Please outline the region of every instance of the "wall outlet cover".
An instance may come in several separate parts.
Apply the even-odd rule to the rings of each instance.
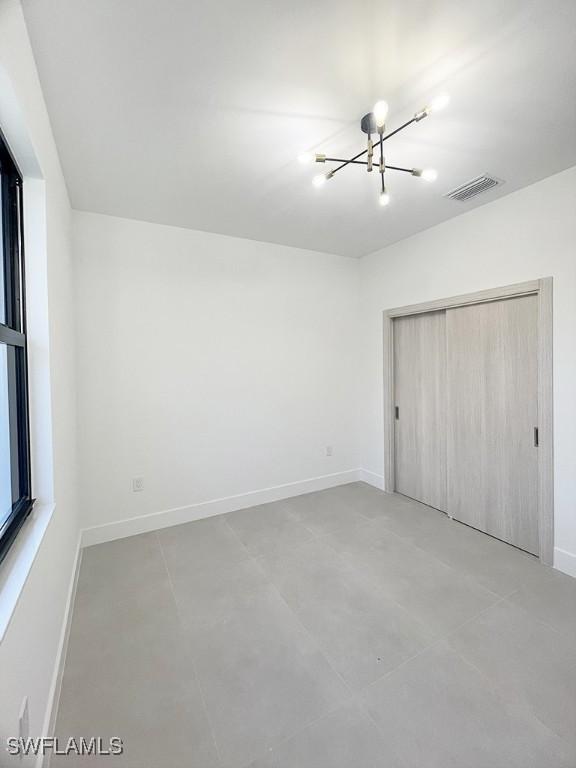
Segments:
[[[134,477],[132,480],[132,491],[135,492],[140,492],[144,490],[144,478],[142,477]]]

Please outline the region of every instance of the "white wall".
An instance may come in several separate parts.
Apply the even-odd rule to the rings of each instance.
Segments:
[[[78,374],[81,477],[84,526],[92,526],[358,468],[357,411],[357,263],[351,259],[258,242],[94,214],[74,212],[73,240],[78,269]],[[144,477],[144,492],[132,493],[131,481],[136,476]],[[333,446],[333,457],[324,455],[327,445]]]
[[[70,243],[70,221],[71,211],[20,5],[16,0],[1,0],[0,5],[0,123],[24,175],[29,335],[31,418],[34,493],[38,498],[37,510],[54,510],[38,553],[0,646],[0,737],[18,736],[18,713],[24,695],[29,697],[31,735],[41,735],[44,727],[77,544],[75,382],[72,271]],[[39,520],[37,511],[22,529],[17,541],[24,542]],[[6,570],[19,565],[10,558],[0,568],[2,579],[10,575]],[[0,602],[7,596],[0,591]]]
[[[576,574],[576,167],[566,171],[377,252],[361,260],[361,327],[363,370],[361,430],[363,467],[379,475],[383,475],[382,310],[547,276],[554,276],[554,376],[555,526],[556,566]]]

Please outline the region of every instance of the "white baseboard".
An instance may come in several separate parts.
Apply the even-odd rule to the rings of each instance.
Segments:
[[[183,507],[171,509],[83,529],[81,546],[85,547],[197,520],[283,499],[348,483],[363,480],[362,474],[363,470],[355,469],[317,477],[223,498],[198,503]]]
[[[566,551],[555,546],[554,553],[554,568],[573,577],[576,577],[576,554]]]
[[[74,563],[71,575],[57,652],[44,721],[43,728],[43,735],[50,736],[54,735],[61,689],[72,616],[82,556],[81,533],[77,541]],[[36,762],[36,768],[47,768],[49,761],[49,755],[44,756],[39,755]]]
[[[381,490],[385,490],[385,483],[384,476],[370,471],[365,469],[359,469],[360,476],[360,480],[377,488]]]

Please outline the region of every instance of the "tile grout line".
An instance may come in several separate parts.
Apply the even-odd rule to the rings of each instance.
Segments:
[[[310,632],[290,605],[276,584],[265,574],[270,584],[280,597],[297,621],[314,643],[331,668],[342,681],[350,693],[352,700],[356,698],[367,688],[385,678],[390,674],[447,638],[467,623],[474,620],[483,613],[503,601],[507,597],[498,595],[490,590],[485,590],[497,599],[488,606],[460,624],[444,633],[437,634],[424,622],[416,616],[407,608],[393,598],[383,593],[377,585],[373,584],[363,572],[347,560],[328,540],[327,545],[341,562],[357,576],[365,586],[372,588],[376,587],[378,595],[384,600],[394,605],[430,634],[431,641],[415,654],[402,662],[392,670],[385,672],[367,686],[353,690],[334,666],[329,656]],[[418,547],[410,541],[403,538],[390,529],[386,529],[387,534],[419,550],[447,569],[456,573],[455,569],[445,563],[431,553]],[[319,534],[308,540],[294,545],[285,557],[289,558],[293,551],[313,541],[321,541],[340,531],[345,530],[349,526],[343,526],[327,533]],[[269,556],[270,555],[252,555],[252,559],[258,564],[258,558]],[[228,525],[243,546],[246,547],[232,526]],[[367,524],[383,518],[365,518]],[[367,527],[363,523],[358,526],[353,526],[354,530]],[[484,589],[482,585],[473,580],[474,584]]]
[[[573,638],[571,634],[558,628],[539,617],[525,607],[516,605],[510,598],[517,593],[519,593],[521,588],[516,586],[505,594],[499,594],[482,583],[472,574],[464,572],[464,576],[476,586],[482,589],[498,598],[492,605],[497,605],[503,600],[507,601],[510,605],[519,607],[528,615],[538,622],[565,638],[572,640]],[[421,546],[407,536],[403,536],[385,525],[387,520],[385,513],[384,515],[372,518],[365,518],[370,522],[381,520],[384,527],[387,533],[425,554],[444,567],[457,574],[458,570],[455,566],[447,562],[431,551]],[[529,562],[534,558],[530,555],[525,553],[520,550],[521,555]],[[536,558],[535,563],[536,567],[545,568]],[[341,554],[328,542],[327,543],[337,554]],[[335,533],[345,528],[339,528],[332,533]],[[326,537],[331,535],[331,533],[321,535]],[[477,531],[481,535],[490,535]],[[374,549],[374,545],[370,545],[370,549]],[[421,502],[414,502],[421,505]],[[512,547],[512,549],[517,550],[517,548]]]
[[[520,708],[521,713],[523,717],[527,716],[535,720],[547,731],[564,745],[568,748],[569,744],[562,735],[558,733],[548,725],[544,723],[528,702],[522,700],[516,693],[510,694],[503,690],[498,683],[487,676],[485,672],[456,649],[450,646],[450,650],[456,654],[465,664],[476,672],[485,682],[490,690],[496,692],[499,698],[505,703],[512,704]]]
[[[362,710],[378,728],[379,733],[383,734],[384,732],[380,724],[372,714],[364,701],[364,694],[372,687],[378,684],[420,656],[429,651],[437,645],[446,644],[447,639],[458,631],[467,624],[475,620],[481,615],[500,603],[506,601],[504,597],[483,609],[479,613],[463,622],[445,634],[438,637],[432,643],[401,663],[399,665],[368,685],[359,690],[357,694],[356,701]],[[450,651],[454,649],[449,646]],[[461,655],[454,651],[459,656]]]
[[[300,525],[311,534],[311,538],[291,546],[290,551],[298,548],[313,541],[320,541],[349,528],[356,530],[366,528],[369,524],[381,520],[387,534],[420,551],[451,572],[458,573],[456,568],[428,550],[423,548],[409,538],[403,536],[386,526],[387,516],[369,517],[360,512],[364,520],[358,525],[343,525],[324,533],[315,533],[287,509],[287,511],[291,519]],[[489,607],[494,606],[505,600],[514,605],[510,598],[520,590],[516,587],[504,595],[495,592],[483,584],[470,574],[464,574],[473,584],[498,598]],[[248,554],[249,558],[257,562],[260,558],[269,556],[271,553],[255,553],[251,552],[228,521],[224,520],[225,524]],[[363,573],[347,560],[328,540],[327,544],[337,556],[363,578]],[[533,616],[535,620],[564,637],[570,636],[537,616]],[[423,623],[406,608],[391,597],[384,596],[411,616],[415,620]],[[279,504],[282,508],[286,508],[285,500],[279,500],[274,502],[268,502],[266,505]],[[225,518],[235,513],[231,512],[220,515]],[[438,637],[446,637],[453,631],[451,630],[445,635],[441,635]],[[522,608],[531,617],[532,613],[526,609]],[[486,609],[482,609],[474,618],[482,613]],[[374,550],[374,546],[370,545],[369,549]]]
[[[312,534],[312,538],[306,541],[320,540],[350,528],[354,529],[367,527],[368,524],[381,521],[387,533],[423,553],[439,564],[453,572],[458,573],[456,568],[433,552],[420,546],[412,539],[399,533],[386,525],[387,519],[386,514],[375,517],[369,517],[359,510],[358,514],[363,518],[362,522],[356,525],[343,525],[323,533],[315,533],[309,528],[295,515],[287,510],[291,518]],[[492,594],[499,599],[508,597],[520,589],[516,586],[511,592],[504,595],[498,593],[481,583],[474,575],[464,572],[464,576],[476,586]],[[411,502],[427,508],[423,503],[408,499],[408,502],[403,502],[408,508]],[[285,500],[280,500],[276,502],[267,502],[271,505],[275,504],[284,505]],[[446,514],[438,511],[439,519],[448,518]],[[308,542],[293,545],[297,547]],[[322,490],[314,493],[323,493]],[[225,515],[235,514],[232,512]],[[341,554],[332,547],[339,555]],[[227,526],[232,530],[232,526]]]
[[[385,514],[381,516],[373,518],[368,518],[372,521],[381,520],[386,530],[393,534],[393,535],[431,557],[438,562],[451,570],[456,571],[455,567],[441,558],[433,552],[423,548],[412,539],[402,535],[386,526],[387,518]],[[445,513],[430,507],[416,500],[415,501],[406,496],[407,502],[403,502],[407,507],[412,503],[433,511],[438,512],[439,519],[446,519],[457,523]],[[478,581],[475,576],[465,573],[466,577],[482,588],[498,597],[507,597],[515,592],[520,589],[516,586],[512,592],[506,595],[500,595]],[[518,552],[529,561],[534,560],[533,556],[505,542],[501,542]],[[497,541],[501,541],[489,535],[475,529],[470,526],[464,526],[468,529],[488,538]],[[539,562],[536,558],[535,562]]]
[[[306,635],[312,642],[314,646],[327,663],[329,667],[340,680],[342,682],[349,694],[347,701],[354,696],[354,692],[345,679],[338,670],[334,668],[330,659],[321,647],[319,643],[309,630],[303,623],[298,615],[289,604],[284,596],[276,585],[271,581],[270,583],[272,588],[278,595]]]
[[[311,538],[292,546],[296,548],[312,541],[320,541],[349,528],[355,529],[367,527],[371,523],[381,520],[387,534],[418,550],[452,572],[457,574],[458,570],[452,565],[439,557],[434,553],[420,546],[411,539],[400,534],[386,526],[386,516],[369,517],[360,512],[359,513],[363,518],[362,522],[357,525],[343,525],[324,533],[315,533],[296,517],[289,512],[291,518],[311,534]],[[483,584],[474,576],[468,573],[464,573],[465,577],[476,586],[498,598],[492,605],[497,605],[502,599],[508,600],[512,605],[516,605],[508,599],[521,590],[516,586],[508,593],[501,595]],[[249,553],[251,557],[257,561],[259,557],[266,557],[267,553],[256,554],[250,552],[226,519],[225,524],[234,534],[241,544]],[[538,617],[534,616],[536,620],[563,636],[572,639],[569,633],[561,630]],[[419,621],[411,612],[391,598],[387,598],[409,613],[414,619]],[[340,552],[327,541],[328,546],[340,557],[346,560]],[[277,504],[282,505],[287,500],[280,500],[266,504]],[[234,512],[223,513],[223,518],[234,513]],[[523,609],[527,614],[532,615],[527,609]],[[425,506],[421,502],[413,502]],[[351,566],[359,574],[361,572]],[[372,544],[369,549],[375,549]],[[446,513],[439,513],[440,516]]]
[[[296,736],[308,730],[323,720],[331,716],[352,702],[354,705],[353,697],[349,698],[334,707],[315,718],[301,727],[294,730],[275,744],[267,746],[265,750],[249,760],[250,761],[237,768],[250,768],[254,761],[276,750]]]
[[[257,556],[250,552],[237,533],[228,522],[224,520],[226,527],[235,537],[246,552],[248,556],[243,562],[254,562],[265,577],[268,585],[277,595],[298,625],[325,661],[329,668],[341,682],[348,693],[347,698],[301,727],[296,729],[276,744],[269,745],[268,749],[274,749],[321,720],[337,711],[354,698],[354,693],[340,673],[334,668],[331,662],[314,637],[304,625],[277,587],[259,565]],[[212,739],[221,765],[223,764],[206,703],[203,690],[197,672],[195,658],[192,663],[207,719],[210,727]],[[168,567],[158,533],[155,531],[170,585],[171,590],[180,622],[183,623]],[[301,544],[316,540],[317,536],[303,525],[306,530],[313,536]],[[241,768],[248,768],[258,756],[257,755]],[[223,616],[217,624],[226,620]],[[225,517],[232,513],[226,513]]]
[[[419,656],[445,639],[445,634],[437,637],[415,654],[402,662],[396,667],[388,672],[383,674],[367,686],[354,690],[349,685],[345,679],[333,665],[329,655],[323,650],[316,639],[303,623],[298,615],[290,605],[276,584],[266,575],[270,584],[307,635],[312,641],[329,666],[342,682],[349,693],[349,697],[334,708],[289,735],[275,745],[277,747],[340,709],[347,704],[351,703],[359,708],[377,728],[379,734],[382,734],[381,728],[361,699],[361,694],[368,688],[384,679],[398,669]],[[355,574],[359,577],[366,586],[374,587],[363,573],[354,566],[327,541],[326,544],[340,561]],[[399,603],[380,592],[377,586],[378,593],[382,594],[382,598],[390,602],[428,631],[427,625],[415,616],[407,609]],[[316,535],[313,538],[295,545],[291,547],[290,552],[312,541],[320,541],[340,531],[344,530],[349,526],[343,526],[329,532]],[[354,527],[354,529],[365,527],[376,519],[365,517],[366,522]],[[404,541],[394,531],[386,531],[394,537]],[[501,600],[497,600],[485,609],[486,611]],[[475,619],[482,611],[466,621]],[[253,559],[257,562],[258,556],[253,555]],[[260,555],[259,557],[265,557],[268,555]],[[458,625],[457,629],[462,625]]]
[[[476,672],[486,684],[489,690],[494,691],[503,703],[510,703],[520,707],[523,718],[529,717],[535,720],[550,734],[560,741],[560,743],[568,749],[570,746],[563,736],[544,723],[528,703],[523,701],[515,695],[507,694],[498,683],[490,679],[483,671],[456,649],[446,642],[449,638],[470,623],[499,604],[507,601],[507,595],[484,609],[477,615],[468,619],[446,634],[440,637],[429,646],[403,662],[397,667],[362,689],[358,693],[357,702],[362,711],[372,720],[382,735],[384,732],[380,724],[372,714],[364,701],[363,694],[368,690],[435,646],[443,644],[465,664]]]
[[[274,745],[269,745],[267,749],[270,751],[280,746],[298,734],[310,728],[317,723],[333,714],[351,702],[354,702],[355,694],[341,674],[333,666],[329,657],[328,657],[315,638],[302,622],[294,610],[288,603],[283,595],[274,583],[270,580],[270,585],[287,608],[305,635],[311,640],[313,645],[324,660],[329,668],[341,682],[348,693],[347,697],[328,710],[304,725],[296,729]],[[250,762],[241,768],[248,768],[251,764]]]
[[[358,525],[342,525],[328,532],[318,533],[314,531],[303,522],[284,505],[283,507],[289,516],[291,522],[301,526],[304,530],[310,534],[310,538],[300,542],[290,545],[296,548],[312,541],[317,541],[341,531],[351,528],[363,527],[367,524],[373,522],[373,519],[367,517],[360,513],[364,520]],[[224,522],[228,528],[236,537],[253,558],[264,557],[270,553],[252,553],[241,539],[239,535],[229,523],[226,519]],[[237,510],[220,515],[226,517],[245,510]],[[285,500],[280,500],[273,502],[268,502],[267,505],[277,504],[282,505]],[[260,507],[266,505],[256,505]]]
[[[348,693],[347,697],[332,708],[292,732],[276,743],[267,745],[267,751],[273,750],[320,721],[334,713],[354,699],[355,694],[340,673],[333,666],[330,659],[319,645],[317,641],[300,619],[294,610],[289,604],[277,586],[262,569],[258,562],[258,557],[250,552],[237,533],[225,519],[225,523],[244,548],[248,551],[251,561],[255,562],[265,577],[269,586],[277,595],[297,624],[324,660],[329,668],[341,682]],[[249,768],[253,761],[260,756],[256,755],[241,767]],[[293,546],[297,547],[319,538],[313,535],[312,538]],[[303,525],[306,530],[313,534],[307,527]]]
[[[394,536],[406,544],[411,546],[430,557],[436,562],[456,574],[459,573],[454,566],[444,561],[434,553],[427,550],[420,546],[411,539],[407,537],[402,536],[391,529],[386,529]],[[501,598],[505,596],[500,595],[481,583],[473,576],[464,572],[462,575],[476,586],[490,593],[496,597]],[[386,517],[376,519],[382,519],[384,527],[386,527],[385,523]]]
[[[542,721],[538,714],[528,702],[524,702],[516,692],[512,695],[506,693],[500,686],[498,680],[494,681],[486,675],[486,673],[471,660],[464,656],[462,652],[450,646],[451,650],[457,654],[461,659],[478,673],[481,677],[487,681],[492,688],[496,689],[501,697],[506,701],[510,700],[514,703],[526,708],[529,714],[540,723],[547,730],[564,744],[569,746],[564,737],[550,726]],[[492,606],[486,609],[486,611],[503,602],[525,614],[527,618],[558,635],[565,640],[569,638],[560,631],[533,615],[521,606],[517,605],[508,599],[521,590],[515,589]]]
[[[438,638],[425,622],[413,615],[411,611],[391,597],[383,593],[378,586],[372,583],[366,575],[352,564],[337,550],[327,541],[327,545],[337,558],[358,577],[363,585],[372,589],[376,587],[378,596],[383,600],[392,604],[430,634],[431,642],[425,646],[424,650],[434,644]],[[300,618],[288,603],[278,586],[265,574],[272,587],[276,590],[306,632],[313,640],[336,673],[343,681],[351,692],[355,697],[359,691],[353,691],[343,677],[334,667],[325,651],[320,647],[318,642],[302,622]],[[318,535],[309,540],[294,545],[290,552],[313,541],[320,541],[342,530],[347,530],[347,526],[322,534]],[[253,558],[257,564],[259,559],[270,555],[254,555]],[[354,530],[365,527],[363,523],[359,526],[354,526]],[[374,521],[369,518],[365,518],[368,524]],[[388,673],[383,673],[377,680],[381,679]],[[393,537],[397,535],[392,532]],[[285,556],[290,557],[291,553]]]
[[[198,673],[196,659],[192,657],[191,661],[195,679],[199,691],[203,709],[205,714],[218,761],[220,766],[223,766],[223,762],[215,735],[213,724],[209,713],[204,694]],[[155,535],[169,583],[170,589],[175,606],[181,629],[186,636],[184,624],[168,566],[158,531],[154,531]]]
[[[355,699],[366,688],[375,683],[381,680],[400,666],[418,655],[434,645],[445,636],[435,636],[429,628],[423,621],[416,617],[406,608],[392,598],[380,592],[379,587],[376,588],[379,598],[393,605],[406,615],[413,621],[424,629],[430,637],[430,641],[414,655],[404,660],[397,666],[387,672],[384,672],[374,680],[366,686],[361,686],[358,688],[352,688],[343,676],[334,666],[329,653],[323,649],[320,643],[302,621],[296,612],[289,604],[278,586],[270,579],[269,580],[271,585],[286,604],[304,630],[312,639],[314,643],[325,658],[329,665],[342,681],[350,692],[351,699]],[[374,590],[374,586],[362,572],[357,570],[352,566],[335,550],[333,550],[335,555],[343,560],[344,564],[351,568],[352,572],[359,577],[363,585]]]
[[[517,588],[505,596],[504,599],[510,606],[520,610],[536,622],[549,629],[560,636],[564,639],[574,643],[574,637],[568,630],[566,631],[554,626],[538,616],[534,612],[510,599],[515,595],[520,592],[520,588]]]
[[[454,634],[462,629],[465,625],[478,619],[480,616],[494,608],[498,604],[505,601],[505,597],[501,599],[481,610],[481,611],[450,630],[448,632],[437,637],[432,643],[398,665],[398,666],[386,673],[375,681],[366,686],[359,691],[359,694],[363,694],[370,688],[388,677],[412,661],[436,646],[440,644],[445,644],[448,639]]]
[[[340,552],[328,541],[328,545],[336,555],[362,579],[363,583],[373,588],[375,586],[378,594],[383,599],[392,603],[412,618],[412,620],[419,624],[435,638],[427,647],[431,647],[439,640],[443,639],[458,629],[467,622],[476,618],[485,611],[506,599],[507,596],[499,596],[487,589],[487,591],[497,599],[488,606],[482,609],[476,614],[463,622],[462,625],[457,625],[456,629],[451,629],[444,633],[439,633],[428,625],[425,621],[414,615],[412,611],[394,598],[385,594],[377,584],[372,584],[368,576],[362,570],[352,563],[347,560],[344,555]],[[405,543],[410,543],[398,536],[394,532],[390,531],[391,534]],[[374,547],[370,545],[369,549],[374,551]],[[419,550],[426,553],[425,550]],[[389,673],[384,673],[384,676]]]
[[[410,539],[403,537],[385,525],[386,517],[369,518],[360,512],[365,522],[352,526],[344,525],[326,533],[316,534],[308,528],[295,516],[287,510],[290,517],[311,534],[311,538],[291,545],[287,554],[280,557],[290,557],[293,551],[314,541],[320,541],[351,527],[355,530],[365,528],[369,524],[382,519],[387,534],[429,556],[437,563],[452,572],[459,573],[454,567],[442,560],[433,553],[420,547]],[[497,598],[491,605],[477,613],[455,628],[440,634],[426,647],[432,647],[437,641],[448,637],[469,621],[473,620],[490,608],[509,598],[520,590],[516,587],[505,595],[499,595],[483,585],[473,577],[467,574],[467,578],[474,584]],[[258,560],[275,554],[273,549],[271,553],[252,553],[239,535],[229,523],[226,518],[235,512],[229,512],[216,517],[223,517],[226,527],[233,535],[246,552],[248,561],[253,561],[262,570]],[[367,585],[374,587],[366,575],[352,563],[328,541],[326,543],[339,559],[357,575]],[[393,604],[426,629],[428,629],[428,625],[417,617],[407,608],[393,598],[383,593],[380,589],[376,587],[382,598]],[[268,581],[286,602],[282,594],[268,576],[264,573]],[[541,623],[564,636],[560,631],[545,622],[536,619]],[[263,506],[275,504],[283,505],[284,499],[274,502],[269,502]],[[375,549],[374,545],[369,545],[370,551]],[[432,634],[436,634],[435,630],[429,629]],[[387,675],[385,672],[378,680]],[[291,607],[286,603],[291,611]]]
[[[307,495],[320,494],[341,487],[336,485],[335,487],[296,496],[269,502],[239,510],[235,510],[215,516],[213,517],[227,517],[236,513],[250,510],[260,506],[268,506],[279,505],[280,508],[286,511],[289,517],[293,522],[297,523],[310,533],[313,539],[319,539],[350,528],[358,528],[385,518],[381,516],[375,517],[370,517],[360,510],[356,510],[355,505],[349,502],[345,502],[346,506],[357,513],[363,519],[358,525],[344,524],[326,532],[320,533],[316,533],[310,528],[298,517],[297,513],[290,511],[288,502],[295,499],[300,499]],[[407,502],[403,502],[407,507],[411,503],[415,503],[428,508],[420,502],[410,500]],[[434,510],[441,517],[446,517],[445,513]],[[404,538],[390,529],[391,533],[399,538]]]

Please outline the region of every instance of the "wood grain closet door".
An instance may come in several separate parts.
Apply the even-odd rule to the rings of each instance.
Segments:
[[[449,309],[446,313],[448,418],[447,443],[448,514],[465,523],[534,554],[539,550],[537,496],[537,449],[534,444],[534,429],[538,423],[537,382],[537,296],[529,295],[509,299]]]
[[[395,423],[395,488],[398,492],[441,510],[446,511],[446,357],[445,312],[441,311],[394,318],[394,375],[395,403],[398,413]]]

